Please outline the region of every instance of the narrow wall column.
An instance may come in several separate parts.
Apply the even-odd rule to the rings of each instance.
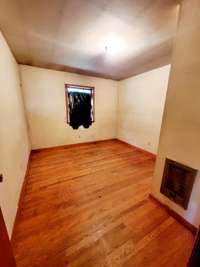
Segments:
[[[164,166],[165,159],[169,158],[196,169],[200,170],[200,0],[184,0],[181,5],[179,19],[178,28],[174,43],[173,55],[171,71],[165,106],[161,131],[158,154],[154,178],[152,185],[152,194],[162,202],[167,205],[182,216],[188,221],[197,227],[200,223],[200,179],[197,175],[188,207],[186,211],[161,194],[160,189]]]

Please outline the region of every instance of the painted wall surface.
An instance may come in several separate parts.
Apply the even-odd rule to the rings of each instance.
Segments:
[[[158,144],[163,112],[169,76],[170,67],[169,65],[142,74],[122,81],[119,83],[118,110],[118,138],[126,142],[141,148],[150,152],[157,153]]]
[[[49,147],[83,142],[116,138],[117,126],[117,82],[115,81],[63,72],[22,65],[20,67],[21,72],[24,97],[28,120],[30,131],[30,135],[33,149]],[[73,130],[66,122],[65,84],[67,83],[91,86],[95,86],[95,121],[89,129],[80,128],[77,130]]]
[[[196,226],[200,226],[200,175],[197,176],[190,200],[188,209],[186,211],[165,197],[160,192],[160,188],[165,160],[166,157],[174,160],[194,168],[200,170],[200,54],[199,50],[200,44],[200,36],[199,32],[200,26],[200,15],[199,17],[200,4],[200,0],[184,0],[181,7],[178,30],[174,45],[173,56],[171,71],[162,126],[157,160],[155,174],[152,187],[152,194],[165,204],[181,215],[188,221]]]
[[[0,185],[0,203],[2,210],[9,234],[11,235],[13,225],[17,209],[19,197],[25,174],[30,150],[25,117],[24,107],[21,93],[19,71],[18,66],[2,34],[0,32],[0,122],[0,171],[4,176],[4,181]]]

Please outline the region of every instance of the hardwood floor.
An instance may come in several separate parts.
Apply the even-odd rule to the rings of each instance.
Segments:
[[[193,235],[173,218],[168,215],[166,211],[153,200],[148,197],[155,162],[151,155],[116,140],[65,148],[54,148],[32,153],[27,184],[20,217],[16,226],[13,242],[18,267],[62,267],[66,266],[73,267],[154,267],[185,267],[191,251],[194,239]]]

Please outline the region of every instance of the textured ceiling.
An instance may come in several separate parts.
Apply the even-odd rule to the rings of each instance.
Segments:
[[[62,0],[0,0],[0,27],[10,46],[16,58],[19,63],[59,70],[63,70],[92,75],[120,80],[166,64],[170,63],[172,46],[172,40],[176,30],[178,10],[178,1],[172,0]]]

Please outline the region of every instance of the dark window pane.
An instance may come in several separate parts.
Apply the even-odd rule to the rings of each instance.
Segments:
[[[69,125],[74,129],[78,129],[80,125],[84,127],[88,129],[94,120],[94,105],[93,107],[94,99],[94,90],[95,89],[86,87],[74,86],[67,85],[66,87],[66,91],[67,101],[66,100],[67,108],[67,116]]]

